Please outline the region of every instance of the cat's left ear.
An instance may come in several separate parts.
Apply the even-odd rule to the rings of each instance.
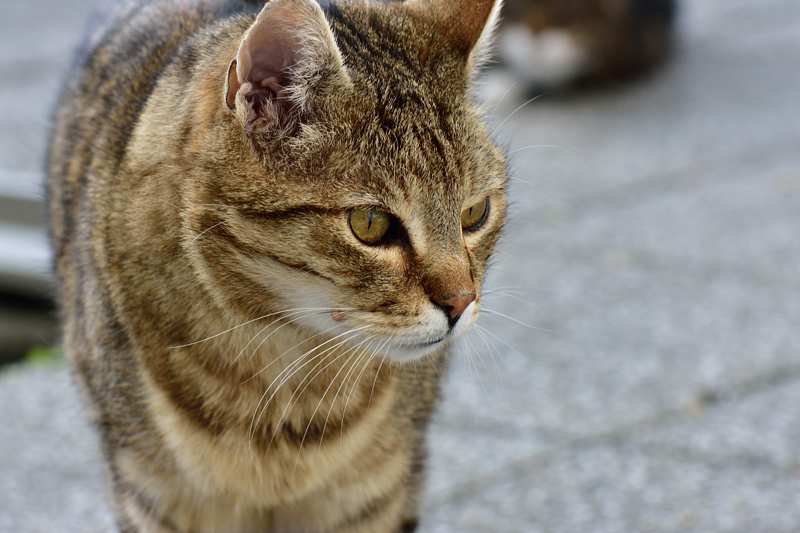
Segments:
[[[504,0],[406,0],[405,6],[423,17],[432,19],[442,32],[448,39],[453,47],[468,55],[469,69],[474,71],[480,68],[490,57],[496,29],[499,23]]]
[[[260,132],[272,129],[289,130],[312,111],[314,96],[321,92],[349,85],[350,80],[330,27],[318,3],[313,0],[273,0],[268,2],[243,37],[236,57],[230,64],[225,91],[225,104],[240,117],[248,133]]]

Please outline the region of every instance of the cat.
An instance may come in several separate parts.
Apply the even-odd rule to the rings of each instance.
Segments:
[[[505,10],[503,25],[498,47],[500,58],[511,67],[515,74],[535,90],[556,89],[573,85],[582,85],[624,80],[643,74],[664,61],[672,49],[676,16],[678,11],[677,0],[510,0]]]
[[[413,0],[403,3],[296,0],[152,0],[125,3],[107,27],[90,38],[57,105],[48,161],[48,205],[65,349],[98,431],[108,473],[112,507],[120,532],[408,532],[416,530],[425,469],[426,431],[455,338],[465,333],[478,316],[487,265],[506,221],[508,173],[505,155],[493,142],[472,95],[473,78],[487,56],[501,1]]]

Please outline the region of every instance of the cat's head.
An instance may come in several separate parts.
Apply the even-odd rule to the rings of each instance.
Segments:
[[[469,328],[478,316],[486,266],[506,219],[506,160],[493,142],[470,98],[471,79],[487,48],[501,1],[413,0],[403,3],[350,2],[339,4],[309,0],[272,0],[238,40],[238,49],[219,81],[219,105],[225,119],[212,131],[214,151],[205,150],[201,164],[217,170],[192,188],[186,239],[204,273],[202,279],[224,303],[247,319],[289,310],[283,317],[316,332],[377,346],[397,361],[430,354]]]

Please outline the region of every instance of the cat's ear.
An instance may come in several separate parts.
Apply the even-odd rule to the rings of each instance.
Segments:
[[[225,102],[241,119],[249,133],[277,128],[288,130],[310,112],[315,94],[349,84],[349,78],[329,24],[317,2],[313,0],[273,0],[268,2],[243,37],[235,59],[230,64],[225,91]]]
[[[476,70],[488,60],[490,55],[495,31],[499,22],[504,0],[407,0],[405,5],[410,9],[417,12],[422,16],[431,19],[449,39],[452,46],[468,55],[470,70]]]

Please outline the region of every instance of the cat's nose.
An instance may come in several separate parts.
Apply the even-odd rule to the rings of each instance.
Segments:
[[[434,299],[434,303],[445,311],[448,317],[450,328],[453,328],[468,307],[476,300],[476,296],[474,292],[461,292],[456,295],[452,295],[441,299]]]

